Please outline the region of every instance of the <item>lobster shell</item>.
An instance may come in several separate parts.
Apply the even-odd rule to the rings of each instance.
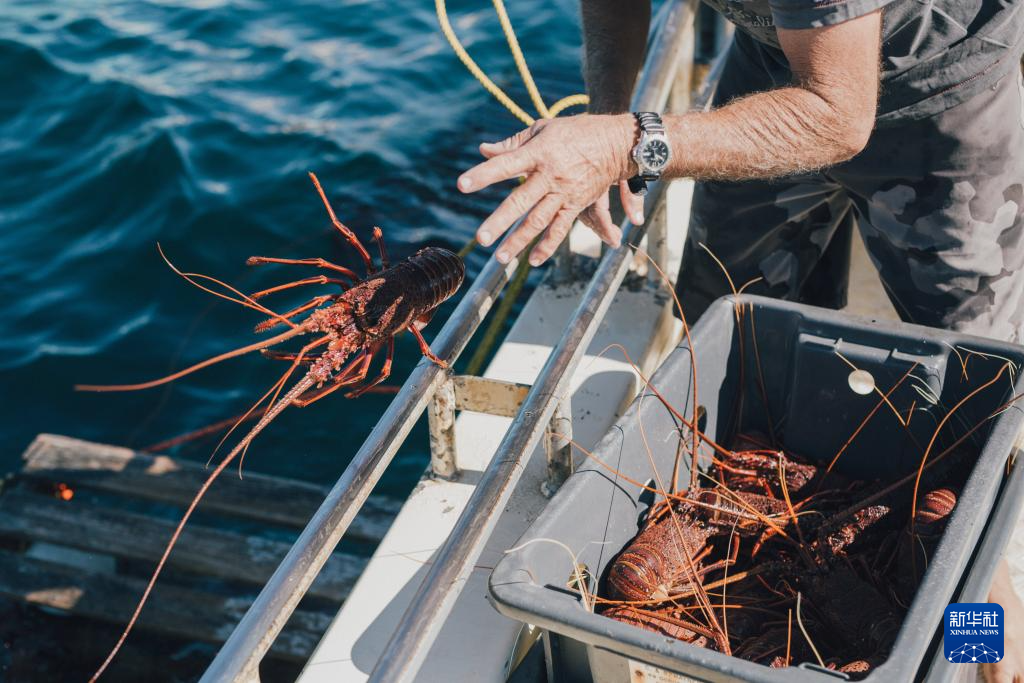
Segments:
[[[936,535],[942,532],[949,517],[957,502],[957,495],[955,491],[949,488],[941,488],[928,492],[923,496],[914,516],[914,523],[915,529],[919,534],[930,535]]]

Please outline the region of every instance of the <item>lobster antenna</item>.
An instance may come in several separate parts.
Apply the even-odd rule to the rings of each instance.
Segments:
[[[650,390],[659,400],[662,405],[678,420],[685,426],[691,429],[699,429],[698,425],[693,423],[670,403],[651,380],[631,358],[626,348],[621,343],[609,343],[598,356],[602,356],[610,349],[617,349],[624,357],[635,373],[639,377],[645,388]],[[715,451],[722,455],[729,455],[731,451],[718,444],[706,434],[701,431],[700,435],[702,443],[706,443]],[[704,414],[698,412],[698,418]]]
[[[266,409],[254,412],[241,413],[194,430],[142,447],[140,451],[148,453],[157,453],[166,451],[179,445],[191,442],[230,428],[240,421],[246,421],[258,418],[265,414]]]
[[[300,361],[296,360],[293,364],[258,401],[251,406],[248,411],[238,418],[221,438],[208,459],[206,465],[207,469],[223,445],[235,430],[251,416],[261,417],[267,413],[275,404],[281,388],[289,378]],[[272,395],[274,395],[264,408],[258,410],[259,406]],[[239,475],[241,479],[241,460]],[[244,461],[244,450],[242,458]]]
[[[700,434],[697,428],[699,421],[699,411],[696,357],[688,323],[680,301],[670,280],[654,259],[644,250],[633,247],[635,252],[642,255],[658,273],[662,282],[668,289],[682,322],[683,331],[689,348],[693,404],[692,433],[693,439],[692,446],[690,480],[689,489],[694,490],[698,487],[698,463],[700,439]],[[678,471],[678,462],[675,467]],[[677,482],[673,482],[674,487]]]
[[[273,391],[273,395],[269,400],[265,414],[277,405],[277,400],[285,384],[302,362],[303,358],[308,351],[331,340],[329,336],[324,337],[305,346],[298,354],[287,371],[281,377],[276,384],[270,388],[248,412],[252,413]],[[219,442],[214,454],[220,448],[230,435],[242,422],[244,418],[237,422]],[[239,478],[242,479],[242,468],[248,447],[248,444],[242,449],[238,467]],[[301,392],[295,395],[295,397],[301,396]]]
[[[75,385],[74,390],[79,391],[109,392],[142,390],[165,384],[204,368],[229,359],[269,347],[307,332],[303,327],[297,327],[283,333],[262,341],[221,354],[164,377],[137,384],[111,385],[99,385],[83,384]]]
[[[218,297],[257,311],[278,319],[294,328],[296,324],[289,321],[280,315],[258,303],[251,297],[245,294],[229,284],[210,276],[198,273],[187,273],[182,271],[171,262],[162,249],[161,245],[157,242],[157,249],[161,257],[172,271],[194,286],[203,291]],[[193,278],[200,278],[214,283],[238,295],[240,300],[213,290],[198,283]]]
[[[260,420],[211,473],[200,488],[180,520],[139,601],[130,619],[118,640],[104,661],[90,679],[90,683],[94,683],[103,674],[119,651],[133,628],[171,552],[179,538],[186,523],[213,482],[244,448],[279,414],[296,398],[312,386],[315,380],[308,375],[301,380],[263,416]]]

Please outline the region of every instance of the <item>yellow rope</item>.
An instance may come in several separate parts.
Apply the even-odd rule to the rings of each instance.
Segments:
[[[585,94],[573,95],[562,99],[549,109],[545,105],[533,79],[504,5],[503,0],[492,0],[507,42],[518,70],[533,103],[541,118],[552,118],[569,106],[587,105],[589,101]],[[459,59],[484,88],[521,121],[528,126],[534,123],[535,119],[516,103],[497,85],[487,75],[475,62],[458,39],[448,17],[445,0],[435,0],[435,7],[441,30]]]
[[[575,94],[563,98],[559,100],[549,108],[550,118],[554,118],[565,109],[574,106],[586,106],[589,102],[589,97],[584,94]]]
[[[460,259],[465,259],[472,251],[478,244],[475,238],[471,238],[459,251],[457,254]]]
[[[493,0],[493,4],[517,68],[532,101],[540,117],[547,119],[552,117],[547,108],[536,86],[521,49],[516,35],[502,0]]]
[[[470,72],[483,86],[489,92],[515,116],[527,126],[532,125],[534,119],[522,109],[489,78],[475,62],[462,45],[455,34],[447,15],[445,0],[435,0],[436,11],[442,31],[448,41],[458,57]]]
[[[465,375],[479,375],[485,362],[490,356],[491,350],[496,343],[505,323],[525,284],[531,268],[526,258],[520,260],[514,273],[508,284],[482,337],[479,345],[474,352],[465,369]]]
[[[502,0],[492,0],[507,42],[520,75],[535,106],[542,118],[554,118],[567,108],[574,106],[586,106],[589,102],[588,96],[582,93],[564,97],[548,108],[543,101],[532,76]],[[445,0],[435,0],[436,12],[442,32],[457,56],[470,72],[483,86],[489,92],[515,116],[527,126],[532,125],[536,120],[518,105],[485,74],[468,53],[457,37],[448,17]],[[470,239],[459,252],[459,256],[463,258],[478,245],[474,239]]]

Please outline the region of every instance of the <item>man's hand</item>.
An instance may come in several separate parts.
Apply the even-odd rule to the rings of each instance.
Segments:
[[[736,179],[772,178],[820,169],[846,161],[865,148],[874,125],[878,93],[882,14],[880,10],[836,25],[800,30],[778,30],[779,39],[794,74],[794,84],[733,100],[712,112],[664,116],[666,131],[674,154],[663,174],[663,178]],[[477,240],[489,246],[519,217],[530,214],[496,254],[499,261],[508,262],[541,233],[545,233],[530,255],[530,263],[537,266],[551,256],[579,214],[607,244],[618,246],[622,233],[612,224],[607,208],[607,190],[636,173],[629,154],[636,137],[636,122],[631,114],[586,115],[540,122],[501,143],[481,145],[481,153],[489,159],[461,176],[457,186],[464,192],[475,191],[500,181],[525,176],[526,182],[512,192],[478,230]],[[626,209],[636,223],[636,201],[625,191]]]
[[[538,235],[545,233],[529,256],[530,265],[538,266],[552,255],[579,215],[609,246],[618,247],[622,232],[612,222],[608,207],[608,188],[618,182],[635,219],[642,223],[642,207],[624,187],[624,181],[636,171],[629,155],[635,137],[635,118],[629,114],[611,116],[583,115],[539,122],[502,142],[481,144],[480,151],[488,160],[465,172],[458,180],[458,188],[464,192],[474,192],[497,182],[525,176],[525,182],[513,191],[477,230],[477,241],[488,247],[520,217],[529,212],[527,217],[497,252],[497,259],[505,264],[518,254]]]

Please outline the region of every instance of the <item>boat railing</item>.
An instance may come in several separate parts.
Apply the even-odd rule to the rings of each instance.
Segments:
[[[519,478],[525,458],[532,453],[568,392],[570,380],[634,259],[629,247],[605,251],[563,334],[522,403],[517,414],[446,543],[442,547],[370,678],[379,681],[411,680],[418,671]],[[258,665],[328,559],[415,424],[449,377],[449,371],[424,358],[413,371],[278,567],[209,666],[201,680],[206,683],[229,681],[251,683],[259,680]],[[693,51],[693,22],[699,0],[668,0],[659,11],[654,34],[632,103],[634,111],[663,110],[687,50]],[[492,255],[431,344],[435,354],[454,365],[517,267],[517,259],[502,265]],[[693,104],[702,108],[710,101],[723,59],[718,57]],[[665,183],[654,183],[647,199],[648,215],[654,216],[665,195]],[[647,228],[623,223],[623,245],[639,245]],[[664,226],[648,235],[649,244],[664,244]]]

